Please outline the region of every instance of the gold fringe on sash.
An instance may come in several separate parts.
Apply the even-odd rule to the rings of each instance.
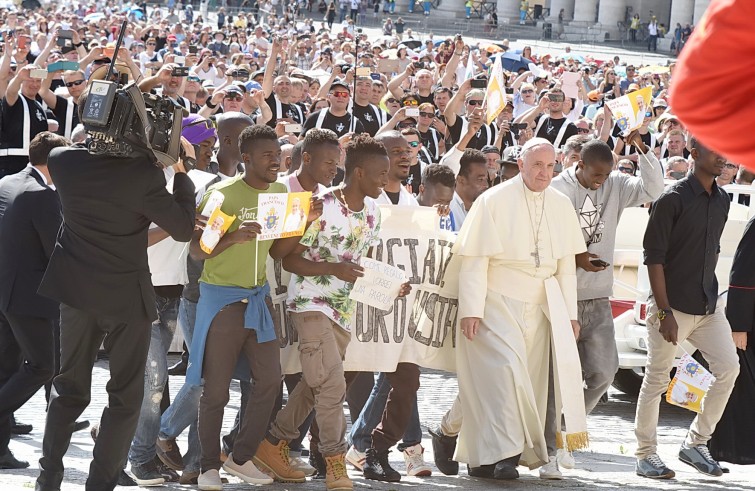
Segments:
[[[579,432],[581,433],[566,434],[567,449],[569,452],[586,448],[589,446],[589,436],[587,432]],[[564,448],[563,437],[561,432],[556,432],[556,445],[558,449]]]

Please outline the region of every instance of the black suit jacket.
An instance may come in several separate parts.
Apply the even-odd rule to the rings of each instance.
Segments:
[[[46,184],[42,176],[34,168],[28,167],[19,173],[0,179],[0,310],[14,314],[48,318],[57,318],[59,314],[58,302],[36,294],[38,289],[56,242],[56,238],[62,219],[59,199],[56,192]]]
[[[186,174],[176,174],[174,181],[174,195],[167,192],[164,172],[139,153],[127,158],[91,155],[83,145],[53,149],[49,157],[48,166],[62,203],[64,222],[39,292],[74,308],[97,315],[114,317],[126,321],[133,319],[156,320],[155,299],[147,258],[148,228],[153,221],[178,241],[189,242],[194,229],[194,185]]]

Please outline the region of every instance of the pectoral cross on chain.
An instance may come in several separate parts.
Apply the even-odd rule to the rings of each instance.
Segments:
[[[535,262],[536,268],[540,268],[540,259],[539,250],[537,246],[536,244],[534,252],[533,252],[529,255],[534,258]]]

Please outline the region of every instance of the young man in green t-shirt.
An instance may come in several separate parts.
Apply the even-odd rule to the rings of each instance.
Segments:
[[[261,231],[257,210],[259,195],[266,193],[287,193],[285,186],[276,182],[280,166],[281,149],[273,129],[262,124],[245,128],[239,138],[239,146],[246,171],[241,175],[218,183],[207,191],[198,209],[202,210],[213,193],[220,192],[223,196],[221,212],[236,217],[210,254],[203,251],[199,244],[202,231],[196,232],[191,244],[191,256],[205,261],[200,283],[200,296],[186,382],[198,384],[204,379],[199,411],[199,436],[202,449],[201,473],[197,481],[201,490],[221,490],[220,433],[224,409],[229,399],[228,387],[242,352],[249,367],[236,375],[243,378],[252,375],[253,388],[233,450],[222,467],[228,472],[252,484],[267,484],[274,481],[257,469],[252,460],[265,433],[270,414],[274,406],[281,378],[279,346],[268,305],[270,301],[265,265],[270,250],[286,242],[255,240]]]

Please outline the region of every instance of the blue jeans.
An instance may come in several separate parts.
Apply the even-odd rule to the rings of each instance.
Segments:
[[[409,0],[408,11],[409,13],[413,13],[414,12],[415,0]]]
[[[395,11],[395,0],[394,2],[390,2],[390,13],[394,13]]]
[[[187,453],[183,456],[186,471],[199,471],[200,465],[201,449],[197,429],[199,401],[202,394],[202,385],[184,384],[175,397],[172,403],[162,416],[160,423],[159,436],[164,439],[175,439],[189,426],[188,445]],[[186,345],[190,347],[192,341],[196,316],[197,303],[181,297],[178,314],[178,324],[184,336]]]
[[[347,9],[344,7],[339,9],[339,23],[343,23],[347,16]]]
[[[425,15],[429,15],[430,14],[431,6],[431,2],[427,1],[426,0],[423,4],[424,13]]]
[[[471,16],[471,7],[467,7],[469,6],[465,7],[466,17],[468,20]]]
[[[520,10],[520,23],[524,23],[526,19],[527,12],[523,10]]]
[[[156,454],[155,445],[159,430],[161,414],[160,405],[168,376],[168,364],[167,355],[176,327],[178,311],[179,298],[167,298],[156,296],[156,304],[158,319],[152,323],[150,344],[145,368],[144,381],[144,395],[141,406],[138,423],[129,453],[129,461],[133,464],[142,465],[153,460]]]
[[[368,400],[358,418],[354,423],[349,434],[349,442],[357,448],[360,452],[364,452],[372,446],[372,432],[380,422],[384,412],[391,387],[390,383],[384,373],[380,373],[378,377]],[[416,397],[415,396],[414,406],[409,424],[398,447],[399,451],[422,442],[422,431],[419,419]]]

